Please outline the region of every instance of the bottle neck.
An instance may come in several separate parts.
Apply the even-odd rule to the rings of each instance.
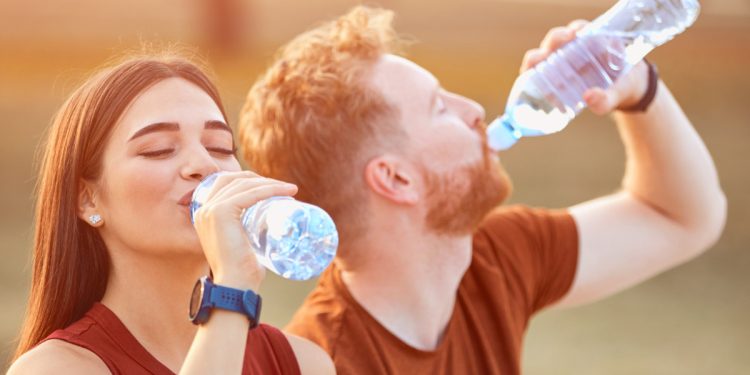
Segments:
[[[496,151],[500,151],[505,150],[513,146],[523,135],[521,131],[514,125],[507,113],[497,118],[487,127],[487,138],[490,148]]]

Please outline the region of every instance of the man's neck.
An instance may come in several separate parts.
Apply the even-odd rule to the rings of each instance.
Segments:
[[[377,236],[371,233],[370,238],[380,238],[381,241],[363,241],[349,249],[360,258],[355,264],[347,264],[346,260],[342,260],[342,279],[352,295],[369,313],[387,329],[410,346],[422,350],[433,350],[437,347],[452,316],[459,284],[471,261],[471,236],[451,237],[428,234],[402,233]]]
[[[182,255],[167,259],[167,257],[150,257],[124,251],[120,251],[118,255],[113,256],[110,278],[102,303],[115,313],[127,328],[150,353],[173,371],[178,371],[188,351],[197,329],[188,319],[188,307],[193,285],[199,277],[208,273],[208,267],[202,257]]]

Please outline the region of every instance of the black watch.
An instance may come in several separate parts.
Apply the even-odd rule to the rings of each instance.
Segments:
[[[206,323],[209,318],[213,308],[218,308],[230,311],[238,312],[247,316],[250,323],[250,328],[256,327],[259,322],[262,300],[260,296],[251,290],[242,290],[218,285],[214,284],[208,276],[203,276],[195,284],[192,294],[189,309],[189,317],[192,323],[198,325]]]

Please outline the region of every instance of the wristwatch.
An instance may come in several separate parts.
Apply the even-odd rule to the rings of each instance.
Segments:
[[[645,59],[643,59],[648,68],[648,80],[646,93],[641,98],[638,103],[626,108],[616,108],[623,112],[646,112],[656,95],[656,91],[658,86],[659,76],[655,65]]]
[[[237,312],[246,315],[250,322],[250,328],[255,328],[259,322],[262,300],[260,296],[251,290],[242,290],[214,284],[208,276],[202,276],[195,284],[192,294],[189,309],[189,317],[192,323],[198,325],[206,323],[210,316],[212,309],[217,308]]]

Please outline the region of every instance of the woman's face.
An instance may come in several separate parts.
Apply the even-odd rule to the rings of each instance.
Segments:
[[[92,201],[103,220],[99,230],[109,248],[121,248],[152,254],[168,255],[172,253],[182,254],[186,252],[202,255],[198,239],[190,220],[188,205],[192,191],[204,177],[219,170],[238,171],[240,166],[235,156],[232,131],[227,125],[218,107],[207,93],[189,81],[179,78],[170,78],[159,82],[144,91],[133,101],[117,123],[105,149],[100,180],[94,184]]]

